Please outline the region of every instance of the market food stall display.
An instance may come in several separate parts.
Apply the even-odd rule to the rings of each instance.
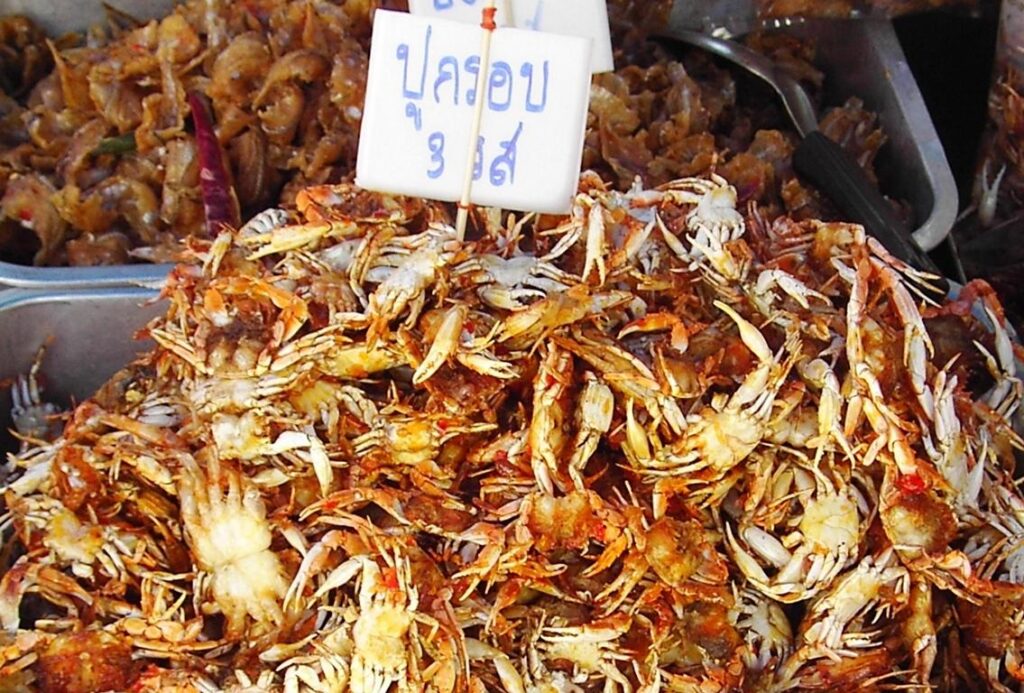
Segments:
[[[1018,487],[1019,345],[996,292],[982,280],[938,290],[941,279],[897,258],[793,168],[798,135],[773,92],[754,77],[699,50],[652,40],[671,3],[608,3],[615,70],[594,73],[580,132],[545,133],[582,152],[578,180],[562,214],[474,205],[449,202],[357,186],[359,159],[387,150],[398,182],[421,139],[432,180],[457,158],[430,130],[425,106],[449,93],[453,108],[505,111],[519,78],[526,112],[542,112],[553,58],[509,66],[496,40],[493,77],[487,58],[438,60],[437,80],[426,78],[432,24],[424,30],[421,85],[411,39],[386,53],[408,106],[394,140],[370,152],[358,145],[375,97],[373,27],[405,6],[375,2],[192,1],[135,15],[112,9],[87,19],[9,3],[0,39],[4,94],[0,119],[0,289],[0,412],[8,454],[0,474],[0,690],[574,691],[905,689],[1016,690],[1022,677],[1024,497]],[[819,129],[858,163],[924,251],[942,244],[957,220],[957,190],[943,150],[888,18],[923,3],[771,3],[749,6],[766,17],[822,14],[737,37],[803,83],[822,116]],[[486,127],[465,179],[501,187],[532,161],[522,124],[498,149]],[[523,31],[486,19],[482,31]],[[555,190],[555,173],[528,182]]]

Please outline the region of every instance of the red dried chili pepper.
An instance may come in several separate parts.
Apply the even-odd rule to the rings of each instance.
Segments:
[[[200,189],[204,207],[207,231],[210,236],[216,236],[220,231],[222,226],[238,227],[240,220],[240,214],[238,201],[228,176],[224,154],[214,130],[212,112],[208,99],[200,92],[190,92],[188,96],[194,127],[200,165]]]

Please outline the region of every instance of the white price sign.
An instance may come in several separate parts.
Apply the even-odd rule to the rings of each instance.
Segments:
[[[591,70],[595,73],[611,71],[614,67],[610,33],[605,0],[497,0],[495,21],[498,26],[506,26],[558,34],[588,37],[594,40],[591,58]],[[482,8],[486,5],[485,0],[408,0],[411,14],[436,17],[471,23],[480,24]]]
[[[472,204],[557,214],[570,212],[579,178],[589,96],[590,40],[507,28],[493,32],[491,63],[483,93],[483,116],[472,162],[468,160],[480,59],[478,52],[482,28],[468,24],[379,10],[375,14],[365,106],[358,152],[356,182],[362,188],[455,202],[460,200],[467,167],[473,167]]]

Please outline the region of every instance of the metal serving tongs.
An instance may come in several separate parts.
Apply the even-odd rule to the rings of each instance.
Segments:
[[[911,234],[895,213],[891,205],[869,180],[863,170],[842,148],[819,131],[817,112],[807,93],[799,82],[777,66],[772,60],[728,38],[771,25],[762,23],[757,14],[754,0],[676,0],[667,25],[659,33],[661,37],[680,41],[701,48],[736,64],[770,84],[779,95],[802,140],[794,152],[793,161],[795,170],[822,190],[850,220],[861,224],[895,256],[914,267],[936,275],[937,279],[932,282],[944,295],[948,290],[948,284],[931,258],[919,247]],[[785,24],[785,20],[769,20],[776,25]]]

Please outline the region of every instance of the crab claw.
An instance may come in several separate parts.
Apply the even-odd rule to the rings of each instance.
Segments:
[[[468,312],[465,305],[456,305],[449,309],[444,317],[427,354],[414,373],[412,382],[416,385],[421,384],[432,376],[457,350],[464,323]]]

